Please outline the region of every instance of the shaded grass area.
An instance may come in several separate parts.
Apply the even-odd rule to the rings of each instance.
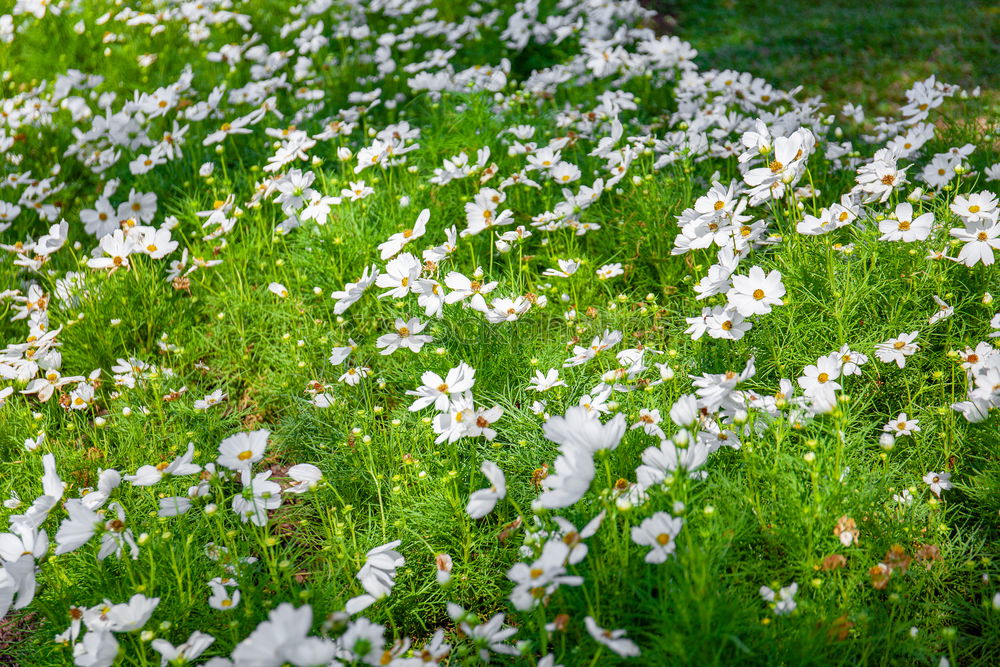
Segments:
[[[738,69],[762,76],[783,89],[801,85],[808,95],[822,94],[833,106],[849,102],[862,103],[870,113],[887,113],[904,99],[904,91],[915,82],[933,74],[943,81],[973,88],[980,85],[993,102],[997,101],[996,90],[1000,85],[1000,3],[969,0],[888,0],[880,2],[857,0],[756,2],[731,0],[669,0],[648,3],[653,9],[676,18],[675,32],[698,48],[700,66]]]

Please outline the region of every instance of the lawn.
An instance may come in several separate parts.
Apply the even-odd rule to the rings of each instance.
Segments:
[[[994,4],[968,0],[943,3],[932,0],[896,0],[876,3],[853,0],[835,0],[831,2],[806,2],[799,0],[770,3],[711,0],[707,2],[650,2],[665,17],[673,18],[672,29],[700,51],[702,67],[747,71],[787,90],[802,85],[804,95],[821,95],[832,104],[855,103],[879,114],[887,114],[905,102],[904,92],[916,82],[932,75],[971,90],[979,86],[994,103],[1000,83],[1000,71],[995,65],[1000,59],[1000,9]]]
[[[178,3],[17,1],[0,12],[0,500],[0,665],[204,665],[465,665],[996,664],[1000,650],[1000,268],[1000,174],[996,10],[981,4],[744,3],[448,2],[421,0]]]

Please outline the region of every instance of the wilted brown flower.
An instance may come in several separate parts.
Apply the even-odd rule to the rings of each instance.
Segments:
[[[898,544],[892,546],[887,552],[884,558],[885,564],[892,570],[899,570],[902,574],[906,572],[911,562],[912,558],[906,554],[904,547]]]
[[[822,564],[822,569],[825,571],[830,571],[841,568],[846,567],[846,558],[839,554],[831,554],[824,558]]]
[[[498,539],[502,542],[504,542],[512,536],[518,529],[521,525],[522,521],[521,516],[505,525],[499,534]]]
[[[923,544],[918,547],[915,552],[915,558],[923,564],[925,565],[926,569],[930,570],[934,561],[942,559],[939,548],[935,545],[927,544]]]
[[[888,583],[891,573],[890,568],[884,563],[880,563],[870,568],[869,573],[873,587],[879,590],[885,589]]]
[[[850,629],[854,627],[855,624],[849,620],[846,614],[839,617],[832,622],[828,632],[828,637],[831,641],[835,639],[839,641],[844,641],[849,637]]]
[[[859,532],[857,528],[855,520],[845,515],[839,519],[834,529],[834,535],[839,538],[842,544],[846,547],[859,543]]]
[[[541,483],[548,475],[548,464],[543,463],[541,467],[533,471],[531,481],[532,485],[537,488],[540,487]]]

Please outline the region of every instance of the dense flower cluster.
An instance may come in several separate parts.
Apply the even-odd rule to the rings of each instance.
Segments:
[[[630,276],[629,250],[589,261],[587,241],[620,233],[609,207],[654,178],[679,175],[695,183],[694,202],[656,231],[673,241],[667,262],[711,260],[691,283],[702,312],[675,311],[678,339],[728,348],[768,326],[806,290],[776,257],[838,236],[858,241],[826,244],[829,270],[863,244],[872,257],[906,246],[926,256],[927,272],[951,267],[996,283],[995,251],[1000,251],[1000,204],[987,183],[1000,175],[996,164],[974,178],[971,143],[931,154],[937,119],[949,98],[978,96],[932,78],[914,84],[897,116],[870,118],[851,104],[839,116],[862,131],[852,144],[818,98],[804,99],[742,72],[698,69],[691,45],[644,26],[651,13],[634,0],[567,2],[478,3],[456,20],[422,0],[290,4],[278,30],[266,29],[252,2],[165,3],[153,14],[117,2],[99,17],[72,3],[20,0],[0,20],[0,41],[10,44],[54,21],[70,21],[78,35],[103,33],[109,55],[135,35],[176,40],[205,60],[174,72],[152,69],[162,52],[137,56],[154,83],[126,90],[98,73],[70,69],[4,98],[0,120],[0,247],[19,280],[0,293],[17,333],[0,352],[0,417],[19,406],[94,430],[135,414],[209,418],[238,400],[203,362],[175,368],[149,359],[178,351],[165,334],[152,349],[115,348],[115,361],[91,368],[63,346],[66,332],[84,321],[79,309],[145,270],[165,289],[190,292],[193,280],[222,269],[253,233],[271,241],[365,232],[344,223],[378,198],[389,199],[406,227],[373,241],[371,252],[340,268],[347,282],[316,289],[338,322],[377,323],[373,336],[333,332],[323,378],[309,382],[305,410],[337,412],[361,394],[387,389],[386,375],[407,378],[387,402],[407,406],[436,444],[460,449],[482,473],[454,504],[467,531],[477,529],[507,502],[517,517],[500,539],[524,531],[503,586],[516,621],[499,612],[485,619],[451,601],[439,606],[448,617],[417,642],[361,615],[392,596],[398,577],[425,547],[384,522],[381,532],[358,539],[357,579],[321,622],[309,601],[276,600],[247,635],[171,637],[152,621],[166,593],[74,607],[56,639],[78,667],[110,666],[121,654],[149,649],[166,665],[445,665],[461,642],[468,658],[528,659],[549,667],[564,659],[552,638],[574,622],[606,654],[637,660],[646,647],[631,629],[607,629],[598,604],[567,620],[549,613],[562,592],[592,586],[583,570],[597,538],[610,533],[642,556],[627,567],[665,567],[700,536],[689,528],[689,508],[671,490],[694,502],[726,452],[821,423],[842,446],[841,406],[875,382],[876,366],[909,371],[929,355],[952,355],[964,397],[920,395],[909,408],[880,415],[873,440],[887,449],[927,427],[911,414],[933,401],[972,424],[996,419],[1000,390],[1000,313],[963,323],[964,349],[944,350],[929,341],[954,318],[960,295],[935,294],[920,327],[872,344],[866,337],[812,349],[807,359],[747,356],[720,373],[677,358],[672,339],[639,336],[620,322],[577,331],[562,362],[543,363],[521,386],[490,386],[465,359],[441,368],[430,361],[434,346],[450,344],[438,324],[457,318],[499,330],[547,313],[572,325],[594,316],[575,289]],[[71,485],[60,448],[40,431],[17,448],[42,463],[41,494],[7,500],[9,532],[0,534],[0,616],[30,606],[40,590],[35,574],[76,553],[138,568],[155,522],[220,522],[217,540],[199,546],[210,565],[192,595],[221,616],[232,614],[260,583],[261,547],[288,524],[288,513],[334,485],[320,459],[279,466],[271,431],[250,422],[209,443],[192,441],[171,458],[144,449]],[[506,128],[444,157],[433,146],[432,118],[406,111],[416,103],[482,106]],[[522,507],[508,485],[509,470],[477,453],[528,432],[543,437],[546,458]],[[185,169],[206,185],[239,166],[249,180],[208,205],[149,187]],[[776,616],[792,615],[809,592],[795,582],[758,589]],[[291,302],[305,314],[304,293],[290,277],[253,287],[270,308]],[[669,91],[674,106],[653,123],[632,85]],[[349,54],[361,66],[349,92],[330,91],[325,76]],[[515,61],[528,47],[567,50],[566,59],[526,72]],[[830,531],[845,551],[863,543],[856,519],[834,513]],[[909,471],[938,501],[954,488],[951,471]],[[434,552],[437,582],[447,596],[458,555]],[[498,40],[495,60],[470,63],[463,52],[484,39]],[[887,556],[871,577],[881,585],[904,568]],[[391,180],[407,175],[420,187],[400,197]],[[139,498],[156,498],[154,517],[137,510]],[[835,476],[845,485],[850,471],[837,453]],[[912,503],[917,487],[895,496],[894,504]],[[702,184],[690,175],[703,167],[715,173]],[[250,229],[252,215],[270,222],[264,231]],[[964,302],[993,303],[982,291]],[[139,648],[128,633],[149,633]],[[644,398],[669,386],[669,398]],[[628,474],[613,480],[611,461]],[[467,547],[461,568],[475,567]]]

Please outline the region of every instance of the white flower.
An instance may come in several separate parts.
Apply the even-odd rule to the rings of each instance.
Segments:
[[[380,294],[379,298],[390,296],[396,299],[401,299],[416,287],[416,282],[420,275],[422,268],[422,264],[416,257],[409,253],[403,253],[388,262],[384,272],[378,274],[375,279],[375,284],[382,288],[390,288],[385,292]]]
[[[227,394],[220,389],[219,389],[207,395],[202,399],[196,400],[192,406],[196,410],[203,411],[219,404],[227,398]]]
[[[891,339],[875,345],[875,354],[882,362],[887,363],[895,362],[899,368],[903,368],[906,362],[906,358],[919,350],[919,345],[914,341],[918,335],[917,331],[901,334],[896,338]]]
[[[475,369],[461,361],[458,366],[451,369],[443,380],[438,374],[431,371],[424,372],[421,377],[422,385],[415,390],[407,390],[405,394],[418,397],[409,408],[410,411],[418,411],[433,404],[438,411],[446,411],[449,407],[451,396],[462,394],[471,389],[475,381]]]
[[[60,525],[55,538],[57,545],[55,553],[59,555],[73,551],[87,542],[95,533],[97,529],[103,523],[100,516],[93,510],[88,508],[78,499],[71,499],[65,502],[65,508],[69,516]]]
[[[626,631],[623,629],[613,630],[609,630],[599,627],[591,616],[585,617],[585,626],[589,634],[597,641],[607,647],[619,656],[625,658],[638,656],[641,652],[638,646],[633,642],[625,637]]]
[[[219,447],[219,456],[216,461],[218,465],[237,471],[249,470],[251,466],[262,458],[270,433],[266,428],[258,431],[237,433],[223,440]]]
[[[249,468],[242,471],[244,487],[243,493],[233,497],[232,504],[233,510],[245,524],[248,520],[257,526],[266,526],[268,517],[267,511],[277,509],[281,504],[281,489],[278,484],[269,480],[272,474],[270,470],[259,473],[251,479],[247,479],[249,475]]]
[[[535,371],[535,377],[529,380],[529,388],[539,392],[544,392],[558,386],[567,386],[565,382],[560,378],[558,370],[550,368],[544,376],[540,371]]]
[[[942,490],[950,490],[953,486],[950,481],[951,477],[951,473],[941,472],[935,472],[931,471],[924,475],[923,480],[934,494],[939,497]]]
[[[607,280],[618,276],[624,274],[624,270],[621,263],[610,263],[612,264],[607,264],[599,268],[596,272],[597,277],[602,280]]]
[[[563,452],[569,449],[587,452],[591,455],[601,449],[614,450],[621,440],[627,427],[625,415],[619,414],[605,424],[600,421],[594,413],[582,406],[573,406],[567,410],[565,416],[554,416],[544,424],[543,431],[546,438],[560,445]]]
[[[502,470],[492,461],[484,460],[480,469],[492,485],[488,488],[475,491],[471,496],[465,511],[474,519],[479,519],[492,512],[498,501],[506,497],[506,481]]]
[[[353,614],[360,612],[378,600],[389,595],[394,585],[397,570],[405,564],[405,558],[394,549],[402,543],[399,539],[368,551],[365,563],[356,576],[367,593],[349,600],[346,607],[348,613]]]
[[[949,305],[936,295],[932,295],[932,297],[939,309],[929,317],[928,323],[931,325],[948,318],[954,314],[954,307]]]
[[[841,385],[836,381],[840,376],[842,368],[839,355],[836,353],[819,358],[815,365],[809,365],[803,371],[803,376],[797,380],[806,395],[812,398],[818,397],[830,399],[835,391],[841,389]]]
[[[907,202],[902,202],[895,208],[895,219],[887,218],[879,223],[879,230],[883,233],[879,240],[909,242],[926,240],[930,233],[934,220],[933,213],[925,213],[914,219],[913,214],[913,206]]]
[[[149,598],[141,594],[134,594],[128,602],[114,605],[107,614],[110,630],[123,633],[141,629],[149,619],[159,602],[160,598]]]
[[[424,235],[430,215],[430,210],[425,208],[420,213],[413,227],[392,235],[389,239],[378,246],[381,254],[380,256],[382,260],[388,260],[396,255],[409,243]]]
[[[992,265],[995,260],[993,250],[1000,250],[1000,223],[995,222],[991,224],[970,224],[963,228],[951,228],[950,235],[965,242],[956,260],[970,268],[980,262],[987,266]]]
[[[773,306],[782,304],[782,297],[787,293],[781,279],[781,275],[778,271],[773,270],[765,276],[763,269],[757,265],[751,268],[748,276],[733,275],[732,280],[733,287],[726,293],[729,304],[745,317],[756,314],[765,314],[770,313]]]
[[[797,607],[794,597],[798,589],[798,583],[794,582],[787,586],[782,588],[777,592],[766,586],[762,586],[759,591],[762,598],[768,602],[776,602],[774,609],[775,615],[785,615],[791,613]]]
[[[110,269],[112,272],[120,268],[129,268],[129,255],[137,249],[131,237],[126,237],[123,231],[118,229],[100,239],[100,248],[105,256],[98,256],[88,261],[88,267],[98,269]]]
[[[671,515],[665,512],[658,512],[644,521],[638,526],[633,526],[631,530],[631,537],[633,542],[639,545],[653,547],[645,556],[645,561],[649,563],[662,563],[675,551],[676,545],[675,539],[683,526],[683,519]]]
[[[895,419],[891,420],[883,426],[883,431],[897,436],[910,435],[915,432],[919,432],[918,420],[908,418],[906,413],[900,413]]]
[[[326,664],[333,658],[335,646],[326,639],[308,636],[312,623],[312,609],[307,605],[297,608],[288,603],[283,603],[269,613],[268,619],[260,623],[248,637],[237,645],[232,654],[232,661],[238,665],[252,665],[256,667],[280,667],[286,663],[290,663],[295,667],[312,667]]]
[[[192,505],[190,498],[177,496],[159,498],[159,509],[156,515],[162,518],[167,517],[176,516],[184,514],[191,509]]]
[[[560,454],[554,462],[555,473],[550,473],[542,482],[543,492],[536,501],[540,507],[551,509],[568,507],[580,500],[589,488],[595,472],[592,452],[580,448],[563,447]]]
[[[195,630],[185,642],[175,647],[169,642],[161,638],[154,639],[151,643],[152,648],[161,654],[161,667],[166,667],[167,664],[181,664],[190,662],[199,657],[215,640],[213,636]]]
[[[208,602],[209,606],[216,610],[225,611],[231,610],[236,608],[240,602],[241,596],[239,589],[234,588],[230,591],[228,587],[222,584],[214,582],[209,582],[212,592]]]
[[[110,667],[115,660],[119,649],[118,642],[110,631],[104,630],[89,630],[78,643],[73,646],[73,659],[75,667]]]
[[[315,488],[323,478],[322,471],[315,465],[305,463],[295,465],[288,469],[288,475],[293,481],[284,491],[284,493],[302,494],[311,489]]]
[[[395,331],[381,336],[376,341],[376,345],[381,351],[382,356],[391,354],[401,347],[417,353],[422,349],[423,345],[432,341],[432,336],[419,333],[426,328],[427,324],[421,322],[418,318],[414,317],[405,322],[400,318],[395,318]]]

